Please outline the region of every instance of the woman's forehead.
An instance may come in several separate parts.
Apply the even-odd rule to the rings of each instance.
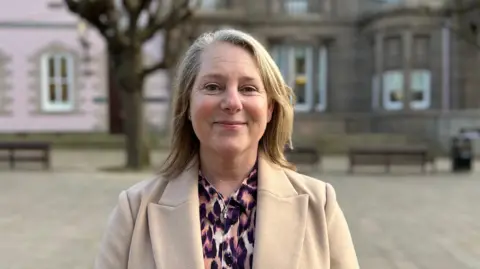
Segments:
[[[225,43],[214,43],[205,49],[200,58],[200,67],[197,75],[203,77],[219,78],[226,77],[230,75],[234,75],[245,78],[247,80],[256,80],[260,79],[260,71],[256,59],[248,51],[241,47],[236,45]]]

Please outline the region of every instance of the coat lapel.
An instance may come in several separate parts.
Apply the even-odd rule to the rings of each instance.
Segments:
[[[190,167],[177,178],[168,183],[158,204],[152,203],[148,205],[148,219],[150,236],[156,265],[158,269],[171,268],[181,268],[202,269],[204,268],[202,247],[200,231],[198,188],[198,165],[190,165]]]
[[[260,269],[264,268],[289,269],[298,268],[302,246],[305,234],[308,203],[308,195],[299,195],[293,187],[291,183],[282,169],[268,162],[262,155],[259,159],[257,207],[253,269]]]

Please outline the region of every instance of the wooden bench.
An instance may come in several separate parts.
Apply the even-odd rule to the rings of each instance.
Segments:
[[[353,173],[354,166],[380,165],[385,166],[385,172],[390,172],[392,165],[404,165],[406,166],[417,165],[421,166],[422,172],[426,172],[426,165],[430,163],[435,171],[436,170],[434,157],[429,153],[428,148],[419,146],[417,147],[381,147],[351,148],[349,151],[349,172]]]
[[[50,169],[50,154],[51,148],[50,143],[46,142],[0,142],[0,162],[9,162],[9,163],[11,169],[15,168],[15,164],[19,162],[42,162],[45,169]]]
[[[321,154],[315,149],[311,147],[294,147],[294,149],[291,149],[287,147],[285,149],[285,155],[288,161],[295,164],[321,165]]]

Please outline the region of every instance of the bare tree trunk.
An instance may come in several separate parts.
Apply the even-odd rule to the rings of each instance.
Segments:
[[[140,169],[150,164],[149,146],[144,118],[143,103],[143,95],[141,91],[122,91],[122,97],[125,116],[124,127],[125,125],[126,151],[126,167],[133,169]]]
[[[143,92],[143,81],[140,74],[143,69],[142,52],[140,49],[131,49],[122,53],[118,58],[116,73],[121,89],[121,94],[124,123],[124,132],[126,141],[125,145],[126,159],[126,168],[137,170],[150,165],[150,148],[144,115]]]

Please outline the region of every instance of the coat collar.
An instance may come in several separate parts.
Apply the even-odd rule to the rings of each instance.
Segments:
[[[258,162],[258,178],[257,211],[255,234],[255,244],[253,268],[297,268],[305,232],[308,201],[308,195],[299,195],[282,169],[268,161],[264,155],[260,154]],[[182,174],[168,183],[158,204],[151,203],[148,208],[149,231],[156,264],[158,268],[189,268],[204,269],[202,245],[200,231],[198,188],[198,163],[195,159]]]

